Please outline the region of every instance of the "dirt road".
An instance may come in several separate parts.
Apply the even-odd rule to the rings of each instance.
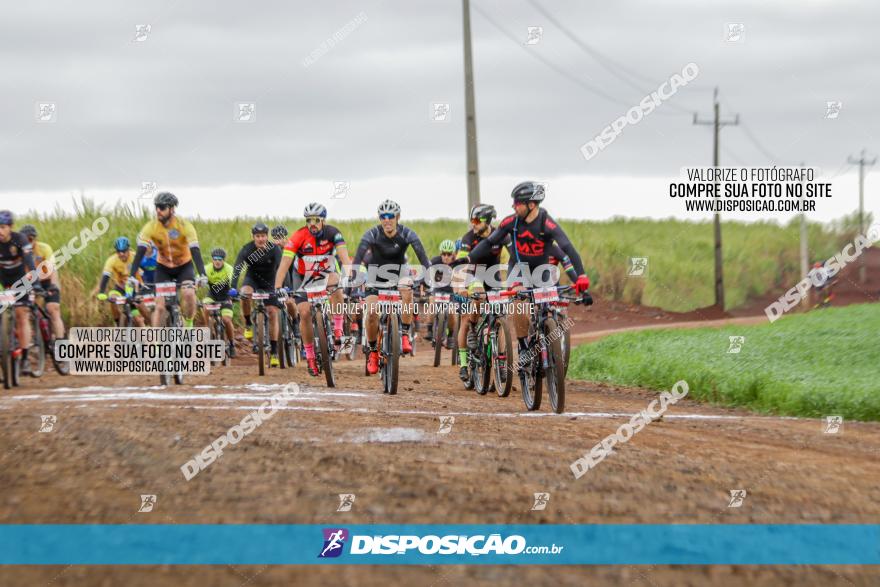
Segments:
[[[479,396],[462,388],[453,367],[431,368],[424,345],[419,356],[404,360],[399,396],[382,396],[377,378],[364,378],[362,362],[339,362],[339,388],[330,391],[299,367],[292,372],[275,369],[261,380],[249,358],[182,387],[161,388],[138,377],[115,379],[48,376],[0,397],[0,522],[5,523],[563,523],[880,523],[880,424],[846,422],[841,434],[824,434],[821,421],[765,417],[681,400],[661,422],[653,423],[581,479],[575,480],[568,465],[656,397],[655,392],[570,381],[566,414],[525,413],[520,397]],[[44,568],[3,569],[0,584],[182,584],[186,585],[424,583],[428,584],[583,584],[585,579],[645,584],[871,584],[879,575],[867,568],[692,567],[568,568],[334,568]],[[291,380],[304,387],[284,409],[189,482],[184,479],[180,466]],[[550,502],[545,511],[531,511],[534,492],[550,492]],[[357,495],[351,512],[336,512],[342,492]],[[142,494],[157,495],[155,511],[138,513]],[[732,488],[749,492],[740,508],[728,508]],[[57,416],[52,432],[39,432],[42,414]],[[441,415],[455,418],[450,432],[439,434]]]

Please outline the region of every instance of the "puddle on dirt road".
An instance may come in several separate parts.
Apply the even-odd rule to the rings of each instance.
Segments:
[[[399,428],[373,428],[356,431],[345,436],[340,442],[369,443],[392,443],[415,442],[421,442],[426,439],[426,435],[424,431],[418,429],[397,427]]]

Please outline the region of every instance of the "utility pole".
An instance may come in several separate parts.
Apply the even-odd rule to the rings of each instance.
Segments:
[[[723,311],[725,306],[724,296],[721,229],[720,214],[716,212],[714,216],[715,264],[715,305]],[[693,125],[714,125],[713,163],[714,167],[719,167],[719,140],[721,127],[731,125],[738,125],[739,121],[738,113],[733,121],[721,121],[720,116],[720,105],[718,101],[718,88],[716,87],[713,94],[714,108],[714,121],[700,121],[696,113],[694,114]]]
[[[872,166],[876,163],[877,158],[870,160],[866,160],[866,151],[863,147],[859,159],[855,159],[852,157],[847,157],[850,164],[859,164],[859,234],[865,235],[864,216],[864,169],[867,164]],[[859,280],[861,284],[865,284],[866,276],[865,256],[860,254],[859,261]]]
[[[803,211],[800,215],[800,257],[801,279],[805,278],[809,273],[808,244],[807,222],[805,214]],[[802,302],[802,306],[805,311],[810,307],[810,296],[808,295],[803,297]],[[805,163],[801,162],[801,169],[805,169]]]
[[[465,96],[466,120],[466,149],[467,163],[468,213],[480,200],[475,111],[471,34],[469,0],[463,0],[463,26],[464,48]]]

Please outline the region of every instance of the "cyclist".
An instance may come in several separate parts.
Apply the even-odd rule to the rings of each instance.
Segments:
[[[310,203],[304,209],[305,225],[293,233],[285,246],[282,260],[275,277],[275,288],[282,288],[288,276],[292,276],[290,287],[299,312],[301,334],[309,372],[313,377],[319,374],[314,345],[314,333],[312,323],[311,308],[307,296],[308,287],[314,282],[330,287],[339,285],[339,275],[335,255],[338,255],[344,266],[350,266],[350,259],[346,243],[340,230],[334,226],[326,224],[327,208],[319,203]],[[343,337],[344,314],[340,312],[344,301],[342,288],[338,288],[330,295],[334,337],[337,342]]]
[[[451,274],[451,266],[455,258],[455,246],[452,240],[446,239],[439,244],[439,255],[434,257],[430,261],[430,265],[433,275],[433,279],[427,280],[430,290],[428,309],[426,313],[427,329],[426,340],[434,340],[433,324],[435,295],[439,293],[452,294],[453,288]],[[451,335],[447,340],[446,333],[437,333],[438,339],[436,344],[442,344],[449,348],[454,347]],[[456,313],[449,313],[450,321],[448,327],[452,332],[456,332],[455,325]],[[450,270],[433,270],[445,265]]]
[[[497,217],[497,212],[494,206],[487,204],[476,204],[470,211],[470,220],[472,227],[459,241],[460,245],[457,254],[458,259],[466,258],[476,246],[493,232],[492,222]],[[460,367],[460,379],[465,382],[469,380],[468,365],[468,348],[475,349],[477,344],[476,333],[473,329],[477,319],[477,312],[475,307],[469,305],[469,311],[462,317],[458,334],[459,359]],[[508,253],[504,247],[510,245],[510,238],[508,237],[497,244],[490,247],[483,257],[474,260],[479,266],[475,269],[484,271],[502,266]],[[484,283],[474,280],[468,285],[467,292],[483,291],[487,288]]]
[[[33,255],[41,287],[46,291],[45,301],[46,310],[50,317],[53,333],[56,339],[63,339],[65,334],[65,328],[62,320],[60,304],[60,280],[56,270],[54,253],[51,247],[44,242],[38,240],[38,234],[36,228],[29,224],[21,227],[19,232],[27,237],[33,248]]]
[[[212,262],[206,267],[208,283],[209,295],[202,301],[206,304],[219,303],[221,307],[220,313],[226,332],[229,343],[227,351],[230,358],[235,357],[233,317],[233,306],[230,294],[232,287],[233,266],[226,262],[227,252],[222,248],[216,248],[211,251]],[[203,310],[203,317],[206,324],[210,324],[209,316],[207,310]]]
[[[289,233],[286,227],[282,225],[278,225],[271,230],[271,236],[273,241],[282,251],[282,255],[288,239]],[[288,296],[285,300],[285,304],[288,314],[296,321],[298,317],[298,311],[295,300]],[[283,286],[289,290],[291,287],[293,275],[296,271],[295,264],[292,264],[289,270]]]
[[[277,354],[278,326],[278,309],[282,307],[275,292],[274,281],[282,256],[281,248],[270,241],[268,225],[258,221],[252,228],[252,241],[244,245],[240,250],[235,263],[231,283],[231,295],[236,296],[238,280],[243,269],[247,269],[242,285],[242,312],[246,322],[245,338],[253,339],[253,329],[251,313],[252,307],[250,297],[256,290],[269,293],[270,297],[266,306],[270,323],[270,330],[269,334],[271,351],[270,366],[274,367],[280,364]]]
[[[13,232],[14,218],[12,212],[5,210],[0,210],[0,282],[4,289],[27,289],[40,286],[32,284],[36,279],[36,268],[33,257],[31,245],[26,236],[18,232]],[[14,350],[13,355],[21,357],[27,365],[27,341],[31,341],[30,322],[29,317],[30,307],[29,296],[25,295],[19,297],[14,303],[14,307],[16,323],[16,332],[19,348]]]
[[[109,298],[122,297],[130,285],[130,268],[129,263],[131,255],[130,241],[126,236],[120,236],[114,242],[114,252],[105,262],[97,296],[98,300],[105,301]],[[139,304],[137,308],[132,309],[132,319],[136,326],[143,327],[145,323],[141,311],[143,304]],[[115,322],[119,320],[120,312],[114,303],[110,308]],[[105,292],[109,283],[112,287],[108,296]]]
[[[412,247],[422,266],[426,268],[430,264],[421,241],[416,233],[399,222],[401,209],[398,204],[390,200],[384,200],[377,209],[380,224],[368,230],[363,236],[353,262],[356,270],[369,250],[371,252],[366,287],[367,300],[366,318],[369,353],[367,368],[368,374],[378,373],[379,359],[377,347],[379,320],[376,304],[378,289],[399,288],[403,302],[402,315],[403,328],[401,348],[403,354],[412,352],[412,344],[410,338],[410,328],[412,321],[412,289],[413,281],[410,277],[405,263],[407,248]]]
[[[192,327],[195,314],[197,308],[195,287],[206,284],[205,269],[200,250],[196,230],[191,223],[176,215],[176,209],[179,204],[178,198],[170,192],[161,192],[153,198],[157,217],[145,225],[139,234],[137,250],[132,263],[128,280],[136,288],[137,282],[136,276],[149,247],[157,248],[157,263],[155,274],[155,283],[176,282],[180,285],[182,292],[181,311],[186,327]],[[156,310],[152,316],[152,326],[159,327],[164,317],[165,298],[157,295]]]
[[[571,262],[576,276],[574,286],[577,293],[583,295],[584,304],[593,304],[588,291],[590,282],[584,270],[580,256],[563,230],[540,205],[545,196],[544,186],[538,182],[526,181],[517,185],[512,192],[514,214],[507,216],[491,234],[480,242],[463,258],[456,262],[471,263],[482,258],[496,246],[511,238],[509,271],[508,286],[517,291],[532,286],[531,271],[548,262],[551,245],[555,241]],[[518,304],[514,316],[514,322],[520,355],[526,351],[529,320],[527,304]]]

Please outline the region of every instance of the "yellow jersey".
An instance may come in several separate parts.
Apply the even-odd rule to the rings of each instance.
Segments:
[[[109,276],[111,284],[115,286],[123,292],[130,273],[129,269],[131,254],[128,261],[124,261],[119,258],[118,254],[114,253],[106,261],[103,270],[103,274]]]
[[[138,245],[156,245],[158,252],[158,263],[169,268],[176,268],[184,265],[192,260],[191,247],[198,247],[198,240],[196,230],[192,224],[178,216],[174,216],[166,227],[157,219],[148,222],[142,229],[138,237]]]

